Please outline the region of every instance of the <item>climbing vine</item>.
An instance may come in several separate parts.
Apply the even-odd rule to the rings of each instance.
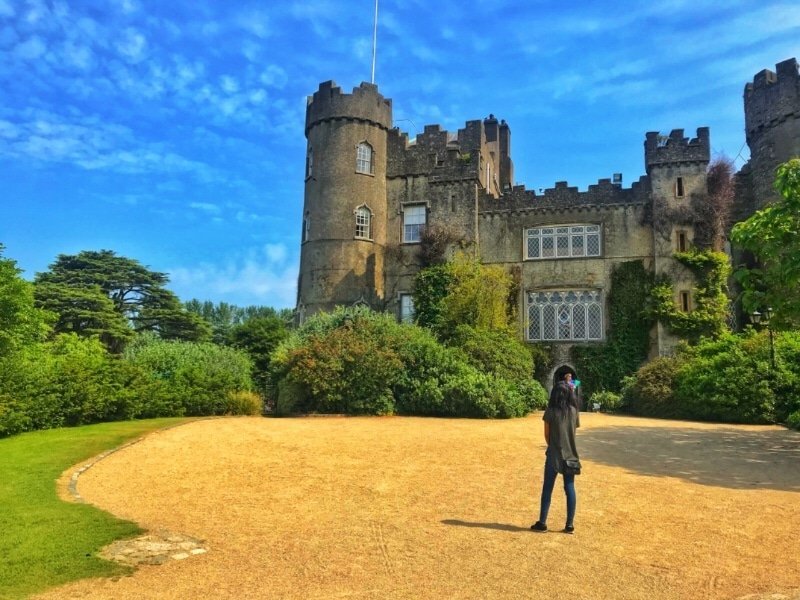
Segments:
[[[693,248],[686,252],[674,253],[674,258],[689,269],[693,274],[697,283],[693,290],[693,306],[691,311],[682,311],[674,302],[674,291],[672,283],[667,276],[661,277],[652,288],[648,303],[648,312],[651,318],[661,321],[676,335],[695,343],[702,337],[717,338],[725,332],[729,308],[729,301],[727,293],[727,281],[730,274],[730,267],[727,255],[721,252],[705,249]]]
[[[622,378],[636,371],[647,358],[650,342],[650,330],[653,323],[653,316],[642,309],[647,303],[653,282],[653,275],[645,269],[641,260],[622,263],[616,266],[611,278],[611,286],[608,300],[610,324],[607,342],[601,345],[575,346],[572,350],[573,361],[584,385],[584,393],[587,397],[595,390],[620,391]]]

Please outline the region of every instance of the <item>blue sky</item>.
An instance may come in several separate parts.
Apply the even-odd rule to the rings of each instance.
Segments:
[[[48,267],[58,254],[108,248],[170,275],[170,287],[182,298],[289,307],[294,306],[303,195],[305,97],[331,78],[347,91],[370,77],[374,0],[241,1],[177,0],[0,0],[0,241],[28,278]],[[742,91],[754,73],[800,53],[800,6],[796,2],[675,0],[574,2],[522,0],[448,2],[380,0],[376,81],[382,93],[393,99],[395,124],[413,135],[434,122],[452,130],[492,113],[510,123],[516,181],[530,188],[550,187],[562,179],[581,188],[622,171],[626,188],[644,172],[642,149],[645,132],[710,126],[713,151],[736,159],[737,168],[747,158],[743,129]]]

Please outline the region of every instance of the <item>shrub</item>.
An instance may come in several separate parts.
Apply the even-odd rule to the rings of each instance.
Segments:
[[[591,406],[593,410],[599,410],[607,412],[614,412],[620,408],[622,396],[612,391],[600,390],[592,394],[589,399],[589,406]]]
[[[670,418],[676,418],[680,416],[680,412],[676,406],[673,391],[676,382],[680,361],[675,357],[660,357],[645,365],[637,371],[635,375],[623,379],[622,400],[622,405],[626,411],[643,416],[654,416]]]
[[[228,393],[251,390],[251,361],[244,351],[208,343],[159,340],[151,336],[142,336],[129,346],[124,353],[124,358],[144,373],[145,379],[140,386],[145,394],[142,400],[141,416],[197,416],[226,414]]]
[[[786,422],[788,427],[796,430],[800,430],[800,410],[799,410],[789,415]]]
[[[236,391],[229,391],[227,397],[226,408],[223,414],[234,415],[252,415],[250,416],[260,415],[263,411],[263,402],[260,395],[251,391],[241,390]]]

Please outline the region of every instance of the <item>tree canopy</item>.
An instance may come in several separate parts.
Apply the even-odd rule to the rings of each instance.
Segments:
[[[34,305],[33,286],[20,277],[21,270],[16,267],[16,262],[3,257],[4,246],[0,243],[0,358],[30,342],[40,339],[45,335],[48,329],[48,315],[43,311],[36,309]]]
[[[735,225],[732,231],[732,240],[742,248],[753,253],[760,264],[754,268],[740,267],[735,274],[743,287],[743,306],[748,312],[769,307],[773,310],[773,322],[777,328],[787,329],[800,326],[800,159],[792,159],[778,168],[775,186],[781,196],[779,200],[757,212],[745,221]]]
[[[56,333],[73,332],[83,336],[98,335],[111,350],[119,352],[133,332],[154,331],[162,338],[201,341],[210,338],[210,327],[203,319],[185,309],[173,292],[166,289],[168,278],[165,274],[148,269],[136,260],[120,256],[109,250],[83,251],[75,255],[59,255],[47,272],[37,274],[35,294],[37,305],[57,313]]]

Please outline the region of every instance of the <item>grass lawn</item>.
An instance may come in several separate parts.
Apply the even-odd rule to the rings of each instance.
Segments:
[[[127,572],[125,567],[98,558],[94,555],[100,548],[116,539],[132,536],[140,532],[136,524],[118,519],[90,505],[66,503],[58,498],[55,481],[69,467],[148,432],[186,420],[172,418],[138,421],[107,423],[81,427],[31,432],[0,440],[0,559],[0,598],[18,598],[66,582],[87,577],[115,575]]]

